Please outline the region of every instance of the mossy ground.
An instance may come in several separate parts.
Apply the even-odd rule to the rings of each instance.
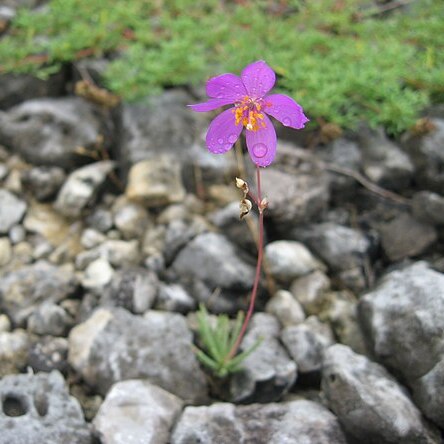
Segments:
[[[315,1],[281,0],[238,0],[221,2],[217,0],[80,0],[52,0],[38,12],[21,10],[0,42],[0,72],[28,72],[42,76],[58,70],[61,65],[80,57],[104,55],[112,59],[106,74],[106,83],[110,89],[128,99],[137,99],[166,87],[179,85],[202,84],[206,78],[224,72],[239,72],[248,62],[264,58],[279,74],[278,88],[301,103],[313,122],[320,119],[350,129],[363,120],[373,125],[383,125],[391,134],[397,134],[411,126],[422,109],[430,103],[444,101],[444,11],[441,0],[412,1],[407,6],[384,12],[387,2],[373,3],[367,0],[319,0]]]

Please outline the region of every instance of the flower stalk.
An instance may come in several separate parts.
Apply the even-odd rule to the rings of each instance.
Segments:
[[[248,326],[248,325],[253,313],[259,285],[262,266],[263,256],[264,232],[264,211],[267,205],[267,201],[262,199],[260,169],[256,164],[257,195],[257,196],[252,197],[257,205],[259,213],[259,227],[258,250],[256,268],[255,277],[247,313],[238,336],[234,344],[227,357],[227,360],[232,359],[236,354],[239,348]]]
[[[236,186],[244,193],[240,205],[240,218],[242,219],[250,213],[253,203],[257,206],[259,214],[259,234],[257,244],[257,259],[255,276],[246,317],[240,312],[232,329],[227,317],[219,317],[214,329],[209,323],[207,310],[202,306],[198,315],[199,321],[199,334],[207,352],[197,349],[196,354],[198,359],[220,377],[239,370],[243,360],[259,346],[259,340],[252,347],[237,354],[254,311],[262,269],[264,242],[264,211],[268,205],[268,201],[262,198],[260,168],[269,166],[275,158],[277,145],[276,133],[269,116],[279,121],[285,126],[295,129],[302,129],[309,120],[305,115],[301,106],[290,97],[280,94],[269,94],[275,83],[276,74],[262,59],[245,67],[240,76],[230,73],[222,74],[207,80],[206,91],[209,98],[205,103],[189,105],[191,109],[197,112],[207,112],[229,105],[233,106],[223,111],[211,122],[206,135],[206,144],[209,151],[215,154],[222,154],[228,151],[237,143],[244,128],[248,153],[256,168],[257,194],[252,193],[244,180],[236,178]]]

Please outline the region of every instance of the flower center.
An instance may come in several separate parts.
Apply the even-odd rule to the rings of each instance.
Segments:
[[[265,126],[264,118],[264,114],[260,112],[263,106],[263,99],[255,99],[245,96],[241,102],[235,104],[233,111],[235,115],[235,121],[236,125],[242,124],[247,130],[256,131]]]

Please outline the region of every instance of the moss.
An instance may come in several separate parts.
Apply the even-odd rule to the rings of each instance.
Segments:
[[[425,105],[444,100],[444,82],[442,74],[444,66],[444,12],[440,0],[424,0],[387,14],[379,14],[377,7],[365,0],[321,0],[314,2],[291,0],[247,0],[232,2],[181,0],[114,0],[111,8],[108,0],[52,0],[47,7],[38,12],[20,11],[13,23],[9,34],[0,40],[0,69],[4,72],[29,72],[42,77],[59,69],[60,65],[86,55],[110,55],[113,59],[106,74],[106,82],[110,89],[128,99],[136,99],[170,86],[202,83],[208,77],[223,72],[238,71],[248,63],[257,59],[265,59],[279,74],[279,88],[299,101],[313,121],[320,118],[345,128],[352,128],[363,119],[374,125],[384,125],[389,132],[396,134],[411,126]]]

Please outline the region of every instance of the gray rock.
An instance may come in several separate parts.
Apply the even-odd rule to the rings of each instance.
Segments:
[[[381,240],[382,246],[387,257],[392,261],[396,261],[410,257],[417,256],[422,253],[437,240],[437,232],[433,226],[417,220],[408,214],[403,213],[391,221],[386,223],[380,228]]]
[[[283,329],[281,333],[281,339],[291,357],[296,363],[298,368],[298,372],[303,373],[317,372],[321,370],[323,357],[325,349],[334,343],[334,338],[331,330],[328,324],[321,323],[316,317],[312,316],[299,325],[289,326]]]
[[[104,233],[108,231],[112,228],[113,224],[113,220],[111,211],[103,208],[97,208],[93,209],[91,213],[86,216],[86,222],[88,226],[100,232]]]
[[[256,313],[252,318],[247,332],[241,344],[241,350],[245,350],[253,346],[257,341],[261,341],[259,346],[243,362],[241,371],[233,374],[230,383],[230,397],[232,401],[245,403],[256,402],[270,402],[280,400],[290,389],[297,378],[297,366],[289,357],[286,351],[279,342],[280,325],[274,316],[264,313]]]
[[[180,165],[175,158],[164,154],[147,160],[141,161],[133,165],[129,171],[127,187],[125,191],[126,197],[130,200],[141,203],[148,207],[154,207],[166,205],[183,201],[185,194],[180,171]]]
[[[417,262],[403,269],[388,273],[374,290],[361,298],[358,306],[361,323],[369,341],[372,350],[384,364],[400,373],[413,391],[414,399],[425,414],[439,425],[444,428],[444,387],[434,376],[444,363],[444,339],[442,335],[444,321],[441,314],[444,309],[444,275],[432,270],[423,262]]]
[[[86,228],[83,232],[80,240],[83,247],[87,249],[90,249],[98,246],[106,240],[107,238],[104,234],[99,231],[96,230],[91,228]]]
[[[303,309],[299,302],[295,299],[291,293],[285,290],[278,290],[267,303],[265,309],[267,313],[275,316],[284,327],[292,325],[296,325],[304,321],[305,317],[305,314]]]
[[[101,292],[106,285],[109,284],[114,274],[114,270],[109,263],[105,258],[99,257],[99,258],[91,262],[86,268],[80,280],[83,287],[92,291]]]
[[[318,261],[304,245],[298,242],[281,240],[269,243],[265,248],[264,255],[267,265],[268,271],[274,278],[286,283],[288,283],[297,278],[307,274],[313,271],[325,268],[322,263]]]
[[[252,232],[249,227],[249,224],[244,221],[240,221],[239,214],[240,211],[239,206],[239,202],[232,202],[223,208],[215,211],[209,215],[209,220],[227,236],[235,245],[244,250],[254,253],[257,249],[255,240]],[[258,219],[254,213],[250,213],[248,217],[253,218],[253,223],[256,227]]]
[[[110,140],[112,131],[111,121],[104,116],[99,108],[80,98],[73,97],[66,98],[29,100],[11,109],[6,113],[0,113],[0,143],[9,147],[29,162],[38,165],[48,165],[71,169],[77,165],[80,161],[85,162],[85,156],[81,157],[77,154],[78,147],[94,150],[99,139]]]
[[[7,177],[9,173],[9,169],[7,165],[6,165],[2,162],[0,162],[0,181],[2,181],[7,178]]]
[[[343,291],[341,292],[333,292],[329,294],[330,299],[330,304],[326,309],[325,314],[334,332],[335,336],[339,342],[350,347],[354,352],[367,355],[368,351],[365,339],[358,320],[357,300],[355,296],[348,292]]]
[[[69,223],[63,216],[53,209],[52,205],[48,204],[43,204],[32,201],[28,209],[23,225],[27,232],[38,234],[42,241],[46,241],[53,247],[59,246],[66,242],[69,243],[69,240],[78,245],[78,239],[76,235],[80,227]]]
[[[244,290],[248,290],[252,287],[254,276],[254,271],[253,267],[243,261],[239,256],[233,244],[221,234],[213,233],[205,233],[196,237],[181,250],[172,264],[172,269],[180,275],[197,278],[203,281],[212,289],[219,287],[223,289]]]
[[[109,444],[163,444],[169,441],[170,431],[183,406],[183,401],[170,393],[144,380],[129,380],[113,385],[100,408],[93,422],[95,428],[102,442]]]
[[[66,338],[58,337],[45,336],[32,343],[29,349],[28,356],[28,360],[27,364],[36,372],[49,372],[53,370],[57,370],[65,373],[68,369],[67,357],[68,353],[68,341]]]
[[[235,406],[231,404],[218,403],[210,406],[192,407],[186,407],[173,432],[171,439],[171,444],[187,444],[191,443],[210,444],[246,444],[250,443],[261,444],[282,444],[286,443],[299,444],[346,444],[346,440],[336,417],[321,405],[311,401],[298,400],[293,402],[274,404],[256,404],[245,406]]]
[[[436,193],[425,191],[421,191],[414,194],[412,198],[413,215],[420,220],[437,225],[444,225],[444,197]]]
[[[11,444],[27,444],[44,443],[53,444],[67,442],[74,444],[92,444],[92,438],[85,420],[80,406],[76,399],[70,396],[62,376],[57,370],[48,374],[42,373],[35,375],[13,375],[4,377],[0,382],[0,393],[4,407],[0,412],[0,428],[2,432],[1,442]]]
[[[6,26],[15,16],[16,15],[16,11],[11,7],[2,5],[1,7],[0,5],[0,21],[2,21],[4,26]]]
[[[59,167],[55,167],[42,166],[26,170],[21,174],[21,179],[23,186],[33,194],[38,201],[48,201],[55,197],[65,180],[66,176],[64,170]]]
[[[192,310],[196,307],[196,302],[182,286],[178,284],[162,284],[159,286],[159,290],[155,306],[155,309],[160,310],[171,311],[183,313],[186,313]]]
[[[22,371],[27,362],[28,349],[30,344],[30,341],[25,331],[20,329],[16,329],[11,332],[0,332],[0,379],[6,375]]]
[[[90,384],[103,394],[115,383],[126,379],[144,378],[180,397],[191,404],[206,401],[207,393],[205,377],[192,350],[192,336],[183,317],[178,314],[150,311],[142,318],[119,308],[111,310],[99,309],[85,322],[80,324],[72,329],[69,336],[69,364]]]
[[[112,266],[119,267],[124,267],[136,265],[140,262],[140,255],[139,242],[136,240],[125,241],[121,240],[107,240],[97,248],[97,249],[102,257],[109,261]]]
[[[179,251],[192,239],[206,230],[206,226],[194,220],[190,222],[178,219],[179,220],[174,220],[169,223],[165,233],[164,255],[167,262],[170,264],[176,256]]]
[[[0,268],[3,267],[9,263],[12,257],[12,249],[10,240],[6,237],[0,237]]]
[[[26,212],[27,206],[25,202],[6,190],[0,188],[0,234],[4,234],[8,232],[13,226],[20,222]]]
[[[360,171],[362,164],[362,153],[357,143],[353,141],[342,138],[338,138],[326,146],[322,148],[318,154],[327,165],[337,166],[358,172]],[[328,173],[331,190],[331,198],[336,201],[342,201],[351,197],[355,194],[358,184],[354,178],[333,172]]]
[[[40,304],[52,302],[56,303],[64,299],[73,294],[77,286],[77,282],[73,274],[65,268],[53,266],[44,261],[39,261],[31,265],[23,267],[16,271],[11,271],[0,278],[0,306],[8,315],[14,324],[21,326]]]
[[[295,239],[305,243],[317,255],[326,262],[331,269],[335,271],[342,271],[363,266],[364,260],[369,254],[370,246],[370,242],[366,236],[361,232],[352,228],[332,223],[326,223],[316,224],[304,229],[294,229],[291,235]]]
[[[144,103],[133,105],[124,104],[123,108],[122,137],[119,153],[119,161],[125,170],[129,169],[135,163],[157,156],[160,151],[182,160],[186,157],[187,148],[193,144],[196,134],[198,116],[192,113],[186,108],[187,104],[193,103],[193,99],[182,91],[175,89],[151,98]]]
[[[0,109],[7,109],[28,100],[33,99],[58,96],[62,94],[64,90],[65,72],[61,71],[44,80],[32,75],[22,74],[4,74],[0,76],[0,81],[2,86],[0,93]],[[6,12],[3,1],[0,10]],[[5,16],[0,12],[0,19]]]
[[[415,169],[408,155],[400,148],[389,140],[382,129],[375,130],[363,126],[359,129],[358,136],[363,156],[363,170],[367,177],[372,181],[382,186],[397,190],[401,190],[408,186],[413,176]]]
[[[191,186],[198,187],[202,185],[220,183],[224,183],[228,177],[235,177],[238,169],[235,153],[231,151],[222,156],[216,156],[208,150],[205,141],[206,130],[201,133],[200,140],[183,150],[182,148],[180,156],[183,158],[182,164],[182,168],[187,186]]]
[[[406,149],[409,153],[417,171],[415,177],[415,181],[422,187],[439,193],[442,192],[444,185],[444,151],[442,148],[444,145],[444,119],[435,118],[429,120],[434,126],[434,130],[424,135],[407,135],[405,142]]]
[[[113,206],[113,219],[115,227],[121,232],[124,239],[128,239],[141,238],[148,226],[149,222],[149,217],[145,208],[139,204],[133,202],[129,202],[125,199],[118,199]]]
[[[25,240],[26,236],[26,232],[22,225],[14,225],[9,231],[9,237],[11,241],[12,244],[17,244]]]
[[[345,430],[360,443],[376,443],[380,444],[400,442],[408,444],[427,443],[433,444],[440,441],[438,430],[424,420],[421,413],[408,396],[406,390],[381,366],[370,361],[364,356],[356,354],[346,346],[337,344],[331,347],[325,352],[325,356],[322,381],[322,388],[327,398],[328,405],[338,417]]]
[[[40,304],[35,310],[34,310],[28,318],[27,326],[29,331],[36,334],[41,335],[63,336],[73,321],[62,307],[50,302]]]
[[[0,332],[9,332],[11,329],[11,323],[7,315],[3,314],[0,314]]]
[[[105,290],[101,299],[101,305],[107,307],[122,307],[136,314],[141,314],[150,309],[153,305],[157,296],[159,283],[156,275],[142,268],[136,268],[131,268],[117,271],[114,275],[110,285]]]
[[[321,271],[317,270],[307,275],[297,279],[293,282],[290,288],[290,291],[294,297],[302,306],[305,312],[309,315],[318,315],[325,307],[328,302],[327,292],[330,287],[330,279]]]
[[[303,172],[296,174],[292,174],[270,168],[262,170],[262,187],[266,194],[269,201],[269,205],[265,214],[280,228],[284,230],[295,225],[312,221],[322,213],[327,207],[330,196],[327,174],[316,172],[309,174]]]
[[[60,213],[69,218],[79,218],[84,210],[89,206],[93,204],[96,197],[107,176],[114,168],[115,164],[111,161],[101,161],[82,167],[70,174],[57,196],[55,207]]]

